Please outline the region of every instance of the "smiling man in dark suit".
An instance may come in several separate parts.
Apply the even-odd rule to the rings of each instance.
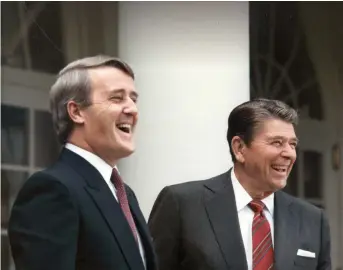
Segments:
[[[116,167],[117,161],[128,156],[134,151],[133,134],[138,118],[136,102],[138,97],[134,83],[134,73],[128,65],[119,59],[106,56],[94,56],[72,62],[60,72],[56,82],[51,88],[50,101],[54,126],[60,141],[64,146],[58,161],[47,169],[32,175],[23,186],[14,204],[9,224],[9,237],[16,270],[110,270],[155,270],[155,259],[150,234],[134,193],[122,180]]]
[[[207,180],[186,183],[165,187],[157,198],[149,219],[149,225],[156,249],[160,270],[300,270],[330,270],[331,266],[329,225],[322,210],[306,202],[286,194],[280,190],[285,187],[296,158],[297,139],[294,128],[298,120],[296,111],[280,101],[261,99],[245,102],[234,109],[229,116],[227,137],[234,166],[227,172]]]

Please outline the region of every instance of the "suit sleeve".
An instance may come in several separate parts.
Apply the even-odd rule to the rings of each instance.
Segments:
[[[12,209],[8,230],[12,253],[15,264],[17,270],[75,270],[76,260],[76,253],[78,234],[78,216],[77,211],[67,188],[60,182],[48,175],[41,173],[37,173],[28,180],[20,191]]]
[[[155,202],[149,218],[149,228],[151,232],[157,255],[158,267],[159,270],[172,270],[181,269],[180,265],[179,254],[180,225],[179,208],[178,202],[169,187],[165,187],[158,196]]]
[[[332,269],[331,260],[331,249],[330,234],[330,230],[328,221],[323,211],[322,210],[321,221],[321,250],[319,255],[318,266],[317,270],[330,270]]]

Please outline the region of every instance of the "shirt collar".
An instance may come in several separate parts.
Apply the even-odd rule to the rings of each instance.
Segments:
[[[251,197],[238,180],[234,172],[234,168],[232,168],[231,173],[231,178],[236,202],[237,212],[239,212],[243,209],[253,200]],[[272,194],[262,200],[270,214],[273,216],[274,212],[274,193],[272,193]]]
[[[111,183],[111,177],[113,169],[113,168],[102,159],[93,153],[92,153],[73,144],[69,143],[68,142],[65,146],[65,148],[66,148],[82,157],[97,169],[107,183]],[[114,168],[118,169],[117,168],[116,165]]]

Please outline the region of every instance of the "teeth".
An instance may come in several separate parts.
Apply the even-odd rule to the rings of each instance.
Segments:
[[[272,168],[280,172],[285,172],[287,168],[287,167],[284,166],[272,165]]]
[[[131,132],[131,124],[118,124],[117,126],[120,130],[124,132],[129,133]]]
[[[129,124],[118,124],[120,125],[116,125],[120,128],[126,128],[130,129],[131,127],[131,125]]]

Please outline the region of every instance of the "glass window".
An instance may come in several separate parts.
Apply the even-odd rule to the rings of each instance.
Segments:
[[[287,181],[287,184],[285,188],[284,187],[284,191],[294,196],[298,196],[298,174],[299,176],[298,168],[298,164],[296,161],[293,166],[292,170]]]
[[[21,187],[28,177],[29,173],[7,170],[1,170],[1,269],[6,270],[15,270],[11,254],[8,236],[7,234],[8,224],[11,209],[14,202]]]
[[[5,270],[9,270],[10,268],[10,263],[11,259],[10,248],[9,244],[8,237],[7,235],[1,235],[1,269]]]
[[[282,100],[302,112],[300,116],[320,120],[324,118],[323,107],[319,84],[316,73],[315,68],[309,55],[305,33],[301,21],[298,4],[294,2],[250,2],[250,60],[251,98],[262,97]]]
[[[61,2],[24,2],[1,2],[2,44],[2,64],[12,67],[26,69],[32,69],[36,71],[51,73],[56,73],[64,66],[63,41],[61,6]]]
[[[7,229],[8,221],[10,214],[11,209],[14,202],[20,189],[25,181],[27,180],[28,176],[28,172],[23,172],[8,170],[1,170],[1,225],[2,229]]]
[[[44,4],[44,8],[42,10],[37,16],[34,22],[29,29],[28,38],[28,42],[30,50],[31,64],[33,70],[41,71],[51,73],[57,73],[64,66],[64,62],[62,50],[62,34],[61,11],[61,6],[59,2],[26,2],[26,13],[31,12],[40,7],[38,6]]]
[[[28,148],[29,138],[28,127],[29,111],[28,109],[5,105],[1,104],[1,141],[2,145],[1,149],[2,159],[2,163],[20,165],[28,165]]]
[[[304,180],[305,184],[304,189],[306,199],[307,198],[318,199],[322,199],[323,196],[322,189],[323,167],[322,169],[323,158],[321,153],[313,151],[303,151],[304,165]]]
[[[52,119],[50,113],[45,111],[35,111],[35,127],[34,131],[35,137],[35,167],[46,167],[50,165],[57,160],[57,159],[61,145],[58,142],[57,137],[53,128]]]
[[[1,45],[2,59],[2,65],[7,65],[12,67],[21,68],[25,68],[25,60],[23,47],[23,43],[19,41],[20,24],[19,11],[18,6],[18,2],[12,1],[7,2],[1,2],[1,37],[2,47]]]

